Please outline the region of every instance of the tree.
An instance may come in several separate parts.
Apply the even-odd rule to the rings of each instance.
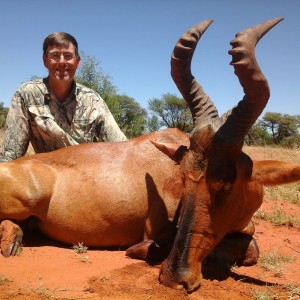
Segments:
[[[270,133],[273,139],[274,144],[280,144],[284,139],[289,138],[293,136],[298,134],[298,130],[300,123],[300,116],[298,115],[292,116],[292,115],[277,113],[267,112],[263,117],[261,124],[262,127]]]
[[[117,93],[117,87],[113,84],[110,76],[102,71],[100,67],[100,63],[95,58],[85,54],[84,52],[80,52],[81,59],[81,63],[77,73],[76,78],[75,76],[76,81],[92,89],[101,95],[102,98],[106,101],[110,97]]]
[[[76,81],[96,91],[101,96],[108,106],[120,128],[128,138],[130,138],[138,136],[145,132],[147,112],[131,97],[124,95],[117,95],[117,87],[112,82],[112,78],[101,70],[100,64],[96,59],[81,52],[81,63],[76,78],[75,76]]]
[[[4,107],[4,103],[2,102],[0,102],[0,128],[3,128],[5,125],[6,119],[8,112],[9,109]]]
[[[186,102],[182,99],[173,94],[167,93],[163,94],[161,99],[156,98],[149,100],[148,105],[149,105],[149,109],[152,113],[152,116],[149,121],[149,124],[155,125],[156,127],[160,127],[160,128],[165,126],[171,128],[177,128],[185,132],[190,132],[193,127],[193,122],[191,113],[188,107]],[[156,119],[152,118],[156,116]],[[154,121],[154,120],[156,120],[156,125]]]
[[[114,95],[109,99],[107,103],[119,126],[124,133],[128,138],[136,137],[141,135],[145,132],[146,128],[147,118],[146,120],[147,114],[146,110],[141,107],[138,102],[137,102],[132,98],[126,95]]]
[[[245,137],[245,143],[249,146],[256,145],[256,146],[260,145],[262,146],[270,144],[272,144],[272,137],[264,127],[263,129],[262,123],[263,122],[259,120],[254,124]]]
[[[152,115],[152,116],[148,118],[147,125],[148,132],[151,132],[158,131],[161,127],[159,120],[159,119],[156,115]]]
[[[262,118],[262,120],[258,120],[249,131],[245,138],[245,143],[248,145],[273,145],[271,144],[280,145],[286,147],[296,147],[300,145],[299,137],[300,117],[299,115],[294,115],[294,116],[286,114],[267,112]]]

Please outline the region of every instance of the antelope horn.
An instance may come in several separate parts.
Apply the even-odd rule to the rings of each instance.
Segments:
[[[187,103],[191,111],[195,125],[206,124],[213,121],[214,119],[218,118],[218,112],[210,98],[204,91],[202,87],[195,79],[191,72],[191,62],[197,44],[203,34],[213,21],[211,20],[206,20],[193,27],[183,34],[176,44],[173,51],[171,59],[171,75],[178,89]]]
[[[262,112],[268,101],[270,94],[268,82],[257,63],[255,55],[255,47],[259,40],[272,28],[284,18],[276,18],[247,29],[237,34],[231,42],[232,48],[229,52],[232,56],[231,66],[233,65],[235,72],[244,91],[244,97],[233,110],[225,114],[220,120],[220,124],[221,126],[218,132],[218,136],[226,142],[235,145],[242,145],[246,134]]]

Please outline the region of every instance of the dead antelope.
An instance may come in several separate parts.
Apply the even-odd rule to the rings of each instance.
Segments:
[[[187,31],[176,44],[171,61],[171,74],[178,88],[189,106],[193,116],[195,126],[190,136],[176,129],[166,129],[124,142],[84,144],[65,148],[57,151],[20,158],[0,165],[0,221],[0,237],[2,254],[6,257],[14,255],[22,239],[22,232],[17,223],[30,217],[36,218],[40,229],[48,236],[58,241],[71,244],[82,242],[86,245],[106,247],[134,246],[127,250],[128,256],[149,259],[155,251],[171,249],[161,267],[159,281],[165,285],[175,288],[184,288],[189,291],[195,290],[201,283],[201,266],[203,261],[224,238],[228,233],[239,232],[253,234],[253,228],[248,226],[255,211],[260,207],[263,197],[263,186],[281,184],[300,180],[300,166],[278,161],[254,161],[242,151],[244,137],[263,110],[269,98],[268,84],[256,61],[254,49],[259,39],[282,19],[271,20],[238,33],[231,43],[232,63],[245,95],[236,107],[220,117],[215,107],[191,73],[191,60],[198,41],[212,21],[206,20]],[[250,260],[245,250],[240,263],[255,263],[257,252]]]

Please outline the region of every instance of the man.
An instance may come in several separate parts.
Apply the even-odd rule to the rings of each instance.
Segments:
[[[121,131],[103,99],[94,91],[75,82],[74,78],[76,71],[80,64],[77,40],[69,34],[62,32],[51,33],[43,42],[43,62],[48,71],[48,77],[24,83],[19,88],[13,97],[6,122],[6,129],[4,134],[2,147],[0,151],[0,162],[12,160],[25,155],[30,141],[36,153],[47,152],[67,146],[88,142],[103,141],[123,141],[127,138]]]

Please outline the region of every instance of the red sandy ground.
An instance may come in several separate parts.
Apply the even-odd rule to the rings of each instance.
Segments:
[[[300,230],[292,227],[282,226],[278,227],[256,218],[256,230],[255,237],[259,245],[261,254],[265,252],[275,251],[279,254],[287,255],[292,258],[292,262],[283,264],[277,270],[267,271],[263,269],[260,262],[256,266],[248,267],[233,268],[226,273],[218,266],[208,265],[205,271],[203,282],[201,288],[188,296],[184,291],[178,291],[165,287],[158,283],[159,265],[149,265],[142,261],[125,258],[125,251],[95,250],[90,249],[81,257],[73,251],[72,247],[68,247],[43,239],[39,236],[28,238],[22,252],[19,256],[7,258],[0,256],[0,300],[21,299],[113,299],[173,299],[255,299],[255,293],[264,292],[277,297],[267,299],[300,299]],[[284,202],[275,202],[291,215],[300,218],[300,207]],[[268,201],[263,204],[263,210],[268,210],[274,202]]]

